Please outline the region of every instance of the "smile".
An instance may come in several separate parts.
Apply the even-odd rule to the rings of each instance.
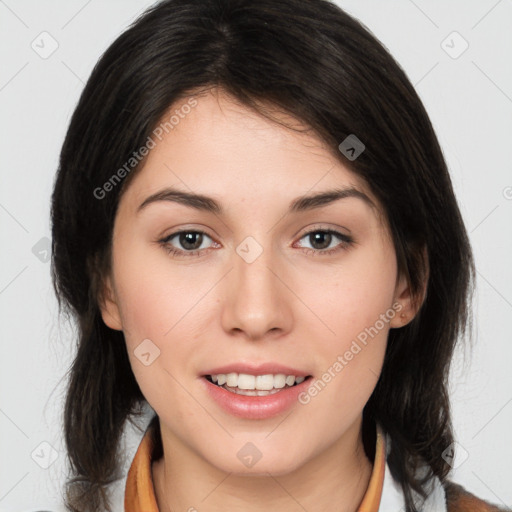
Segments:
[[[304,376],[299,376],[280,374],[253,375],[247,374],[229,373],[227,374],[219,374],[203,375],[200,380],[205,384],[207,394],[216,405],[231,415],[247,419],[265,419],[273,417],[301,404],[297,397],[308,388],[313,379],[312,375]]]

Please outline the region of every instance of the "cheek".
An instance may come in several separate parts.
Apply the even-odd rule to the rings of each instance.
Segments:
[[[139,343],[142,339],[147,338],[164,341],[168,337],[172,336],[173,332],[180,327],[180,323],[205,291],[206,285],[196,281],[192,282],[183,276],[183,268],[171,262],[163,248],[158,248],[132,243],[118,249],[118,257],[114,259],[115,277],[124,330],[129,337],[130,343]]]
[[[392,307],[396,276],[396,261],[390,245],[378,244],[367,248],[361,247],[355,251],[338,266],[329,268],[306,281],[310,294],[312,309],[319,312],[319,317],[328,329],[323,329],[325,335],[319,340],[315,350],[322,369],[315,385],[310,387],[303,403],[312,402],[315,411],[326,421],[344,421],[345,416],[359,413],[372,393],[380,374],[386,350],[390,319],[396,314]],[[319,282],[327,283],[322,289],[317,286]],[[311,332],[315,332],[318,340],[318,325]]]
[[[165,251],[149,251],[136,247],[134,243],[132,247],[119,245],[114,255],[115,280],[118,303],[122,319],[124,336],[133,372],[144,395],[152,405],[157,403],[162,389],[173,388],[173,376],[181,380],[181,375],[189,371],[186,362],[193,361],[194,342],[191,338],[190,318],[193,318],[194,306],[205,291],[201,289],[194,291],[197,287],[181,277],[175,269],[167,262]]]
[[[375,282],[369,282],[369,286],[362,286],[360,281],[355,281],[352,287],[346,281],[343,293],[333,290],[335,301],[323,310],[326,321],[334,333],[326,336],[317,344],[316,353],[321,369],[315,380],[299,400],[317,419],[318,424],[331,425],[325,433],[334,439],[338,432],[354,421],[361,412],[372,393],[380,375],[385,355],[389,330],[389,320],[386,313],[391,317],[396,313],[390,308],[393,287],[383,286],[382,290],[376,289]]]
[[[393,252],[388,245],[379,244],[375,246],[362,247],[348,255],[339,265],[322,268],[318,266],[318,271],[314,273],[309,272],[310,278],[303,280],[303,296],[309,297],[308,303],[328,329],[324,329],[326,335],[322,344],[330,353],[334,350],[343,352],[348,349],[352,341],[359,336],[364,339],[364,333],[377,324],[378,331],[383,331],[381,338],[386,339],[389,326],[389,318],[382,322],[382,315],[395,313],[391,308],[395,291],[396,271],[396,261]]]

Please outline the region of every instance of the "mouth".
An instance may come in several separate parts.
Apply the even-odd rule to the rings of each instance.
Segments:
[[[312,375],[300,376],[277,374],[253,375],[232,372],[234,373],[205,375],[203,376],[208,382],[228,391],[235,394],[247,396],[266,396],[278,393],[284,390],[297,386],[307,380],[311,379]]]
[[[300,403],[298,398],[311,384],[314,377],[298,370],[294,372],[303,375],[295,375],[291,373],[292,368],[285,369],[281,365],[267,364],[267,368],[249,369],[244,370],[251,373],[240,373],[234,372],[229,368],[212,369],[209,374],[204,374],[199,377],[204,384],[204,390],[211,399],[226,412],[234,416],[252,420],[262,420],[271,418],[288,410],[293,407],[297,407]],[[283,370],[287,373],[272,373],[275,372],[283,372]],[[219,373],[223,371],[228,373]]]

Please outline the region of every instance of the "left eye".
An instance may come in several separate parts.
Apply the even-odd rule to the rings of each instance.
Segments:
[[[332,230],[324,230],[318,229],[306,233],[301,239],[306,239],[310,241],[310,243],[316,245],[310,248],[306,247],[306,248],[313,252],[330,254],[349,245],[353,242],[352,238],[339,232]],[[329,248],[332,242],[336,242],[336,238],[340,241],[333,247]]]
[[[182,252],[189,252],[197,250],[204,249],[204,247],[201,247],[205,237],[211,239],[207,234],[199,231],[182,231],[174,234],[170,235],[162,241],[171,246],[171,251],[172,253],[174,248],[178,253],[181,249],[177,249],[170,244],[171,240],[177,237],[180,245],[186,250]]]

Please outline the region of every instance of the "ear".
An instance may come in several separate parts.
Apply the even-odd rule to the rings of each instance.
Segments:
[[[112,282],[111,277],[107,276],[104,281],[99,299],[99,305],[103,321],[109,328],[116,330],[123,330],[120,312],[118,307],[116,294]]]
[[[426,297],[429,273],[428,268],[428,254],[425,246],[420,254],[422,271],[423,276],[421,289],[417,295],[413,296],[406,277],[402,272],[397,280],[393,302],[393,308],[397,313],[390,322],[390,328],[396,328],[403,327],[413,320],[421,307]]]

